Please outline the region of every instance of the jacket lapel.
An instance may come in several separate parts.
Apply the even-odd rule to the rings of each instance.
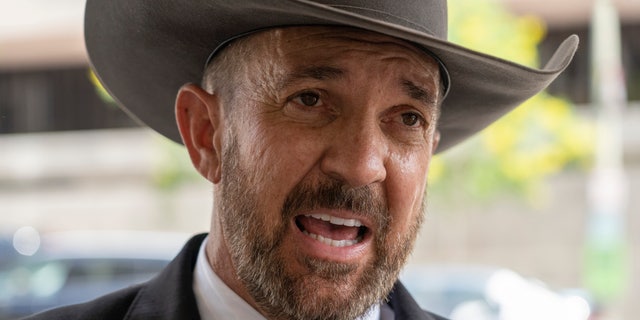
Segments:
[[[427,312],[422,309],[413,298],[399,280],[394,286],[389,296],[389,306],[394,310],[395,320],[446,320],[446,319],[436,315]]]
[[[190,239],[182,250],[170,264],[159,274],[151,280],[142,288],[133,302],[125,319],[134,320],[159,319],[186,319],[199,320],[200,318],[198,309],[192,287],[193,281],[193,272],[197,258],[200,246],[207,234],[200,234]]]

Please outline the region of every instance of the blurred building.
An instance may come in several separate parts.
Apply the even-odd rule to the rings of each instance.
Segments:
[[[0,133],[17,133],[122,127],[135,125],[122,111],[115,107],[110,107],[97,95],[93,85],[89,80],[88,62],[84,47],[82,26],[83,22],[84,0],[31,0],[27,1],[0,1]]]

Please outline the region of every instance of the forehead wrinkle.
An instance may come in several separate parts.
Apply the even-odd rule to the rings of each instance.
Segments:
[[[303,67],[283,75],[277,86],[280,90],[289,86],[297,82],[308,79],[319,80],[337,80],[345,77],[346,71],[343,69],[331,66],[305,66]]]

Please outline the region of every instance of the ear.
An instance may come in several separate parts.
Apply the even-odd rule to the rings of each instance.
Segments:
[[[184,144],[188,152],[192,162],[198,172],[213,183],[219,183],[221,174],[221,152],[222,118],[223,120],[222,108],[217,97],[208,93],[198,85],[192,84],[185,84],[180,88],[176,100],[175,108],[177,124]]]

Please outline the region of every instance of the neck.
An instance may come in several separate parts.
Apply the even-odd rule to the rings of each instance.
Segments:
[[[224,235],[223,229],[219,221],[216,221],[217,215],[214,215],[209,236],[205,249],[208,262],[211,268],[222,281],[232,290],[256,310],[266,317],[268,317],[258,306],[253,298],[249,293],[237,275],[228,247],[227,239]]]

